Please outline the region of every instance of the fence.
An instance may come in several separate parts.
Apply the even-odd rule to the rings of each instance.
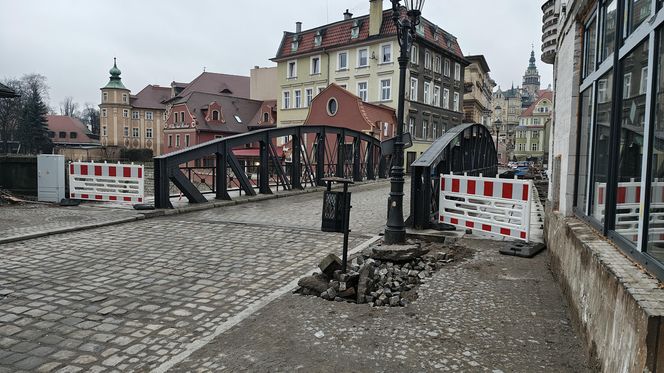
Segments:
[[[102,201],[110,201],[126,203],[143,203],[144,199],[144,173],[143,166],[137,165],[130,165],[99,163],[73,162],[69,164],[69,182],[70,198],[75,199]]]

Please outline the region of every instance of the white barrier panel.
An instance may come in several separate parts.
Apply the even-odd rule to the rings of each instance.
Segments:
[[[532,195],[532,181],[524,180],[477,177],[454,175],[441,175],[440,183],[441,187],[439,210],[439,221],[466,229],[478,230],[497,235],[529,241],[531,201]]]
[[[634,242],[638,241],[639,223],[642,218],[640,208],[641,191],[642,191],[640,182],[633,179],[629,182],[619,182],[616,194],[616,212],[615,231],[629,240]],[[648,230],[649,242],[664,243],[664,226],[662,223],[664,219],[664,182],[654,181],[651,185],[650,218],[650,225]],[[593,217],[603,224],[605,215],[606,203],[606,183],[595,183]]]
[[[75,199],[102,201],[109,201],[127,203],[142,203],[144,199],[144,177],[143,166],[139,165],[132,165],[97,163],[73,162],[69,164],[70,198]]]

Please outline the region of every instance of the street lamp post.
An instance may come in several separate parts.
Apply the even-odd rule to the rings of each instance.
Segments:
[[[391,187],[388,203],[388,215],[384,239],[387,245],[404,243],[406,234],[403,212],[404,180],[403,155],[404,148],[403,139],[405,100],[406,71],[410,60],[410,51],[416,32],[416,28],[420,22],[421,11],[425,0],[404,0],[404,7],[406,11],[406,17],[402,17],[402,9],[401,0],[391,0],[393,12],[393,18],[397,31],[397,37],[400,48],[400,55],[398,59],[400,71],[399,80],[399,97],[397,115],[397,130],[392,159],[392,166],[390,171]]]

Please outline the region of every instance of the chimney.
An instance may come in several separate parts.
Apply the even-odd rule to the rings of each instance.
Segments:
[[[301,33],[302,29],[302,22],[296,22],[296,33]]]
[[[343,12],[344,20],[348,20],[352,18],[353,14],[349,12],[349,9],[346,9],[346,11],[344,14]]]
[[[380,34],[380,32],[383,20],[383,0],[370,0],[370,7],[369,30],[369,36],[372,36]]]

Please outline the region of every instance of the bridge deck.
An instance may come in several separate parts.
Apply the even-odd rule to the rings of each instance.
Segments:
[[[478,365],[505,370],[531,360],[560,372],[562,361],[582,364],[579,348],[551,275],[546,272],[546,257],[542,255],[525,267],[516,258],[501,258],[489,273],[476,270],[474,262],[464,264],[451,272],[443,270],[424,288],[421,306],[386,311],[288,295],[292,281],[311,270],[324,253],[340,251],[342,235],[319,232],[321,193],[312,193],[284,199],[278,199],[54,235],[0,245],[0,372],[9,371],[137,371],[173,369],[177,371],[272,370],[334,371],[334,367],[399,371],[421,370],[422,350],[412,347],[418,342],[441,353],[427,356],[427,361],[469,371]],[[350,247],[361,245],[383,229],[389,184],[381,183],[354,189]],[[394,315],[376,332],[378,315]],[[374,333],[378,337],[365,341],[356,330]],[[469,333],[490,340],[465,342]],[[343,360],[349,348],[356,352],[356,358]],[[486,345],[505,346],[505,350],[487,350]],[[321,329],[328,337],[320,339],[313,335]],[[526,353],[506,354],[524,346]],[[493,251],[499,243],[492,243],[490,248],[478,249]],[[505,334],[505,326],[517,331]],[[471,322],[476,328],[462,329]]]

